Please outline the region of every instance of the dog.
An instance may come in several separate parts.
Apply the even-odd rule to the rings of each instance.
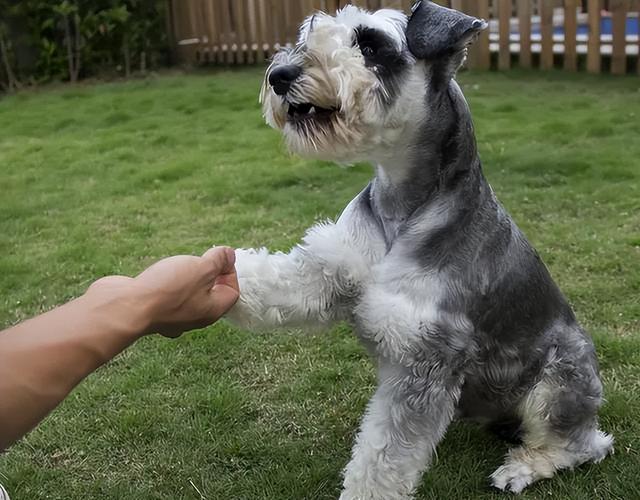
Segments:
[[[597,412],[602,402],[602,387],[594,346],[535,250],[497,200],[481,169],[470,111],[455,77],[469,46],[488,23],[427,1],[416,2],[410,15],[386,8],[372,13],[350,5],[334,14],[316,13],[303,22],[296,45],[277,52],[267,70],[261,96],[266,123],[281,131],[290,150],[301,155],[347,163],[368,160],[375,168],[375,178],[345,209],[337,221],[317,224],[290,253],[271,253],[266,249],[237,251],[241,298],[228,317],[248,329],[331,324],[340,320],[349,322],[377,365],[378,387],[368,405],[344,478],[341,500],[410,499],[453,418],[469,418],[520,438],[521,444],[508,452],[504,463],[490,476],[494,487],[518,493],[533,482],[587,462],[599,462],[612,451],[613,437],[599,430]]]

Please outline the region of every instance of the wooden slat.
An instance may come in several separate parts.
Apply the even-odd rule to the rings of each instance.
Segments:
[[[243,0],[245,3],[245,23],[247,50],[247,64],[254,64],[256,61],[256,33],[257,29],[256,22],[256,11],[255,0]]]
[[[228,0],[220,0],[223,25],[224,41],[225,46],[224,49],[224,60],[226,64],[232,64],[234,61],[233,52],[234,36],[230,6]]]
[[[601,14],[600,10],[601,4],[601,0],[588,0],[588,7],[589,36],[588,43],[587,66],[588,73],[601,73]]]
[[[333,15],[338,8],[340,3],[336,0],[326,0],[326,8],[327,12]]]
[[[273,19],[274,15],[272,4],[274,0],[261,0],[262,5],[260,5],[264,7],[264,16],[263,20],[264,26],[264,43],[267,47],[269,58],[274,52],[274,48],[276,41],[276,32],[274,28],[274,23]]]
[[[256,52],[256,61],[259,63],[263,63],[265,58],[263,53],[265,53],[264,48],[266,36],[265,25],[265,15],[264,0],[255,0],[256,10],[256,42],[258,45],[258,49]]]
[[[293,0],[291,3],[291,21],[288,35],[288,39],[293,45],[297,40],[297,35],[300,25],[304,18],[302,6],[302,2],[298,0]]]
[[[509,70],[511,65],[510,44],[510,24],[512,5],[510,0],[498,0],[499,28],[499,46],[498,69],[503,70]]]
[[[611,67],[612,74],[621,75],[626,73],[626,40],[625,36],[626,24],[626,17],[629,5],[627,0],[610,0],[610,7],[612,14],[613,36],[613,41]]]
[[[468,68],[489,69],[490,65],[489,36],[488,28],[469,49],[467,64]],[[489,15],[488,10],[489,0],[462,0],[462,11],[468,14],[481,19],[488,19]]]
[[[577,27],[577,0],[564,0],[564,69],[568,71],[575,72],[577,69],[577,51],[576,47]]]
[[[488,28],[482,33],[481,33],[472,51],[475,53],[473,62],[476,68],[484,70],[490,69],[491,64],[490,41],[490,29]],[[475,15],[479,18],[489,22],[490,15],[489,8],[489,0],[477,0],[474,2],[476,5],[476,10]]]
[[[292,12],[293,4],[296,0],[281,0],[284,6],[284,23],[282,26],[283,29],[282,36],[283,34],[281,44],[286,45],[290,41],[291,33],[293,29],[293,24],[294,24]]]
[[[282,1],[274,0],[270,0],[271,24],[274,33],[273,40],[275,43],[270,44],[275,53],[275,44],[284,45],[285,36],[284,32],[286,28],[286,14],[285,7]]]
[[[173,39],[177,42],[181,39],[180,24],[180,10],[178,6],[178,1],[174,0],[170,2],[172,22],[173,34]],[[179,45],[176,44],[175,55],[178,59],[182,60],[183,54],[181,53]]]
[[[519,65],[523,68],[531,68],[532,64],[531,45],[531,27],[532,5],[531,0],[518,0],[517,6],[518,10],[520,41]]]
[[[189,57],[192,62],[197,62],[197,53],[201,44],[202,33],[200,29],[200,19],[201,5],[199,0],[189,0],[189,31],[190,37],[192,37],[200,42],[188,45],[189,51]]]
[[[213,0],[206,0],[204,3],[204,15],[205,29],[208,41],[207,46],[209,50],[209,61],[217,63],[217,56],[219,49],[219,32],[216,25],[216,12],[213,4]]]
[[[553,0],[540,0],[541,31],[542,41],[540,65],[543,70],[548,70],[553,68]]]
[[[402,3],[402,10],[407,14],[409,14],[411,10],[411,8],[415,2],[412,0],[403,0]]]
[[[312,0],[303,0],[302,4],[303,14],[305,18],[313,13],[316,9],[314,5],[314,1]]]
[[[236,29],[236,37],[235,42],[237,46],[237,50],[235,52],[235,62],[238,64],[244,64],[246,55],[244,48],[246,44],[246,35],[245,20],[246,22],[245,13],[245,0],[233,0],[233,8],[234,22]]]

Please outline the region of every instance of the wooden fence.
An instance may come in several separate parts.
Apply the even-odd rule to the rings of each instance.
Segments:
[[[592,73],[609,72],[615,74],[640,73],[640,17],[640,0],[444,0],[437,3],[458,9],[489,21],[490,26],[470,52],[468,63],[473,68],[508,70],[513,66],[547,68],[562,67],[568,71],[586,70]],[[177,56],[183,63],[249,64],[262,63],[281,47],[295,43],[297,28],[303,18],[316,10],[331,12],[349,3],[374,10],[383,7],[397,8],[409,12],[413,0],[221,0],[171,0],[170,29]]]

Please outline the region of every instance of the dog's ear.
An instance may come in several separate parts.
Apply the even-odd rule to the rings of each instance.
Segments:
[[[446,8],[427,0],[417,1],[412,9],[413,13],[407,25],[406,35],[409,51],[418,59],[434,62],[450,60],[452,68],[451,77],[464,58],[464,52],[467,46],[473,42],[480,32],[487,28],[488,24],[484,21],[451,9]]]

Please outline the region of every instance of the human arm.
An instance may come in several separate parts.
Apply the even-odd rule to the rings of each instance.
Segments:
[[[235,303],[238,297],[238,286],[234,266],[235,258],[233,250],[221,247],[209,250],[203,257],[183,256],[171,257],[155,264],[134,278],[115,276],[104,278],[93,284],[84,295],[60,307],[1,332],[0,337],[0,450],[4,449],[31,429],[66,397],[81,380],[146,334],[158,333],[175,338],[185,331],[204,327],[216,321]]]

